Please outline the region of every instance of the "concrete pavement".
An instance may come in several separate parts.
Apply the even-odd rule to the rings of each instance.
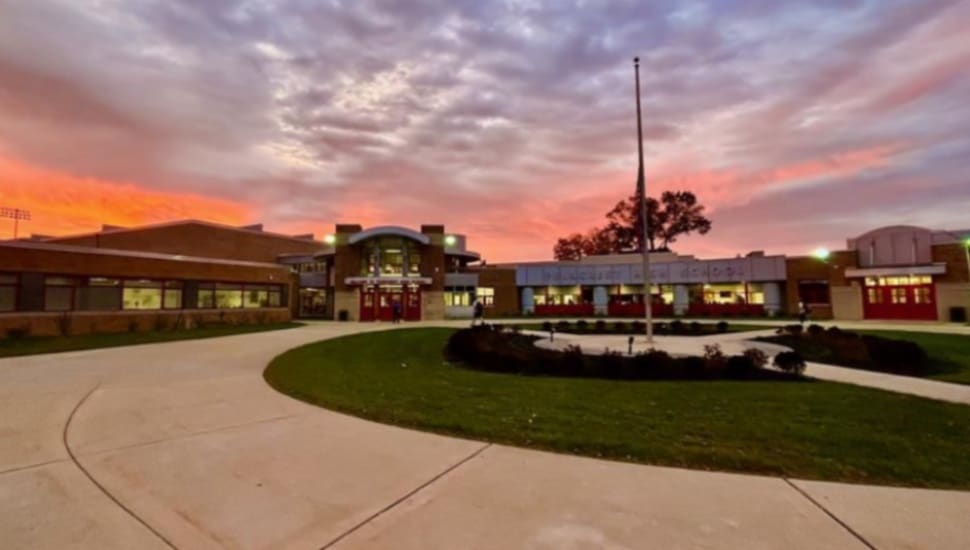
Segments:
[[[610,548],[965,548],[970,536],[970,493],[867,487],[634,465],[490,445],[381,425],[307,405],[275,392],[262,381],[262,371],[273,356],[301,344],[355,332],[388,329],[388,325],[320,323],[297,329],[220,338],[0,360],[0,545],[4,548]]]

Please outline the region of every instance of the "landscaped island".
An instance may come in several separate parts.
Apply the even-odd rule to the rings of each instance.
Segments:
[[[470,369],[445,359],[444,350],[453,329],[421,328],[354,335],[299,347],[274,359],[265,372],[265,379],[279,391],[308,402],[381,422],[499,443],[651,464],[853,482],[970,489],[970,457],[965,448],[970,436],[970,407],[847,385],[813,381],[712,380],[700,381],[626,380],[502,374]]]

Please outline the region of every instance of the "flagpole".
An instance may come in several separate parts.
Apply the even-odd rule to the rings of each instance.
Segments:
[[[642,228],[641,243],[643,269],[645,317],[646,325],[646,343],[653,344],[652,300],[648,233],[648,217],[646,187],[645,183],[642,128],[639,67],[639,57],[634,58],[636,93],[637,127],[638,145],[638,158],[637,199],[640,203]]]

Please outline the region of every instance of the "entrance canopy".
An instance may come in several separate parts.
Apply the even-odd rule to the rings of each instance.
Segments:
[[[356,244],[371,238],[385,236],[394,236],[407,238],[418,242],[425,245],[429,245],[431,241],[429,236],[407,228],[398,226],[377,226],[351,235],[348,240],[349,244]]]

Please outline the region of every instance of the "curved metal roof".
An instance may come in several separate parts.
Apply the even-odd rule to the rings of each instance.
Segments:
[[[351,235],[348,240],[349,244],[355,244],[374,237],[385,236],[397,236],[411,239],[425,245],[430,244],[430,237],[414,230],[399,226],[376,226]]]

